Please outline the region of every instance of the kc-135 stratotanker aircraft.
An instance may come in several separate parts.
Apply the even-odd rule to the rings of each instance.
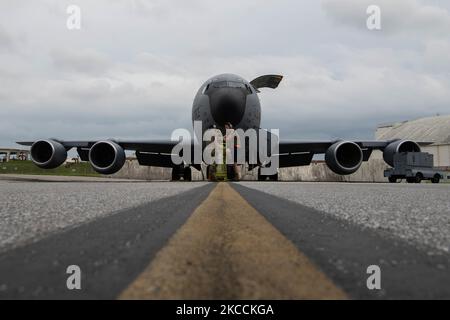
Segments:
[[[125,150],[134,150],[138,161],[140,165],[172,168],[172,180],[179,180],[182,176],[186,180],[191,180],[193,167],[201,171],[201,163],[184,163],[176,166],[172,160],[172,151],[179,141],[165,140],[156,140],[134,141],[112,139],[97,141],[68,141],[52,138],[30,142],[17,142],[22,145],[31,146],[31,159],[39,167],[49,169],[59,167],[67,158],[67,153],[71,148],[76,148],[81,160],[90,162],[94,170],[102,174],[112,174],[120,170],[124,164],[126,159]],[[209,79],[200,87],[194,99],[192,110],[192,122],[200,121],[203,129],[217,128],[223,130],[226,123],[231,123],[235,129],[247,130],[252,129],[260,130],[261,109],[258,93],[261,88],[277,88],[283,77],[279,75],[263,75],[249,82],[239,76],[231,74],[222,74]],[[393,166],[394,154],[400,152],[420,152],[420,145],[414,141],[404,140],[376,141],[347,141],[343,140],[323,141],[309,141],[293,140],[285,141],[279,138],[278,162],[279,168],[286,167],[309,165],[315,154],[325,154],[325,160],[328,167],[337,174],[346,175],[356,172],[364,161],[368,160],[373,150],[377,149],[383,151],[383,157],[386,163]],[[258,159],[256,163],[249,165],[251,169],[259,167],[258,180],[278,180],[278,174],[267,176],[262,175],[261,167],[267,165]],[[189,143],[193,149],[195,143],[192,139]]]

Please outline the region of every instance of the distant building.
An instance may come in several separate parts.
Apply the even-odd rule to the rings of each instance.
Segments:
[[[0,148],[0,162],[7,162],[11,160],[11,159],[22,160],[29,160],[30,158],[30,151],[28,150],[17,149],[9,148]]]
[[[386,140],[398,138],[401,139],[409,139],[418,142],[432,142],[432,145],[422,147],[422,151],[430,153],[434,155],[434,165],[440,167],[450,167],[450,115],[444,115],[440,116],[437,116],[422,118],[414,120],[388,124],[379,125],[376,130],[375,137],[378,140]]]

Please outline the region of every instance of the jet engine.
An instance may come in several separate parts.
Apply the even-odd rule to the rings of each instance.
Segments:
[[[407,152],[420,152],[421,150],[420,146],[415,142],[408,140],[399,140],[389,144],[384,150],[383,153],[383,158],[386,163],[392,167],[394,166],[394,154],[396,153]]]
[[[361,165],[363,160],[363,154],[361,149],[358,144],[348,141],[339,141],[334,144],[328,148],[325,154],[325,160],[328,167],[334,172],[341,175],[347,175],[353,173],[357,171]]]
[[[56,141],[50,139],[48,140],[39,140],[33,143],[30,151],[32,160],[35,165],[41,168],[48,169],[52,169],[56,168],[65,162],[67,158],[67,151],[65,147],[60,143]]]
[[[112,141],[106,140],[97,142],[89,149],[89,160],[94,170],[102,174],[111,174],[115,173],[121,169],[125,163],[126,157],[124,149],[119,145]]]

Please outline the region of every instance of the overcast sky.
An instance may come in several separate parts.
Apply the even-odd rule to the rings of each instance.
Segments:
[[[169,138],[174,128],[190,128],[192,100],[199,86],[212,75],[223,73],[236,73],[249,80],[266,73],[284,74],[285,78],[276,90],[264,89],[260,96],[263,111],[262,127],[279,128],[281,137],[303,139],[354,138],[371,139],[377,124],[450,112],[450,1],[390,0],[275,0],[180,1],[110,0],[0,0],[0,146],[14,146],[14,141],[53,137],[66,139],[127,138]],[[381,31],[371,31],[366,28],[366,9],[371,3],[381,7]],[[81,30],[68,30],[66,9],[71,3],[81,7]]]

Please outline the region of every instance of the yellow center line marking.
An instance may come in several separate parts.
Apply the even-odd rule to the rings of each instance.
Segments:
[[[138,277],[118,298],[122,299],[347,299],[346,294],[329,279],[303,254],[244,199],[228,183],[218,183],[216,187],[180,229],[175,233],[166,246],[161,249],[147,268]]]

